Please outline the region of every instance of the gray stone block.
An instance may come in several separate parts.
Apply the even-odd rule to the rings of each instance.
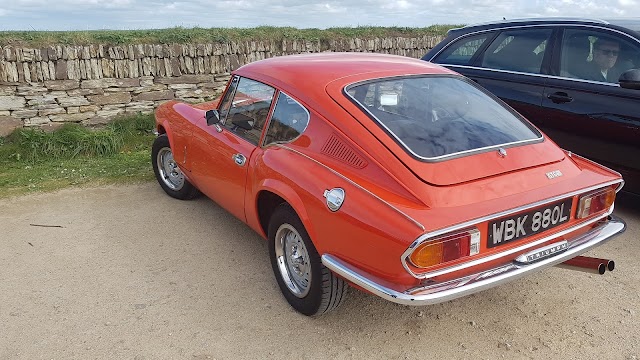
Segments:
[[[22,97],[14,96],[0,96],[0,110],[20,110],[24,109],[26,100]]]

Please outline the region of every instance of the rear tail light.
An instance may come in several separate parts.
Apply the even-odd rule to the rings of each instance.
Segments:
[[[447,234],[425,242],[416,247],[409,258],[411,263],[416,267],[425,268],[455,260],[464,257],[478,254],[480,245],[480,233],[476,228],[465,230]]]
[[[583,195],[579,198],[578,207],[576,218],[585,218],[591,215],[610,208],[614,202],[616,194],[615,190],[611,186],[606,188],[597,190],[593,192]]]

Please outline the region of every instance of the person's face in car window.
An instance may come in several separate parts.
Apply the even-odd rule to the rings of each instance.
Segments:
[[[594,45],[594,50],[593,59],[595,63],[599,66],[600,70],[607,70],[613,67],[616,63],[620,49],[619,45],[615,42],[604,40],[598,40]]]

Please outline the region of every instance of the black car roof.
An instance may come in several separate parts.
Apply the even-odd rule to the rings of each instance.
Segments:
[[[606,20],[582,18],[558,17],[552,17],[548,18],[529,18],[502,20],[484,23],[472,24],[461,28],[451,29],[448,34],[468,33],[471,32],[515,26],[542,25],[598,25],[610,28],[621,30],[631,31],[637,34],[640,29],[640,19],[617,19],[608,21]]]

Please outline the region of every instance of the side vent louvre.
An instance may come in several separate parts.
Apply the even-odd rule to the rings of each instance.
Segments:
[[[368,165],[367,161],[361,157],[349,146],[345,144],[333,133],[321,149],[322,153],[341,161],[356,168],[361,169]]]

